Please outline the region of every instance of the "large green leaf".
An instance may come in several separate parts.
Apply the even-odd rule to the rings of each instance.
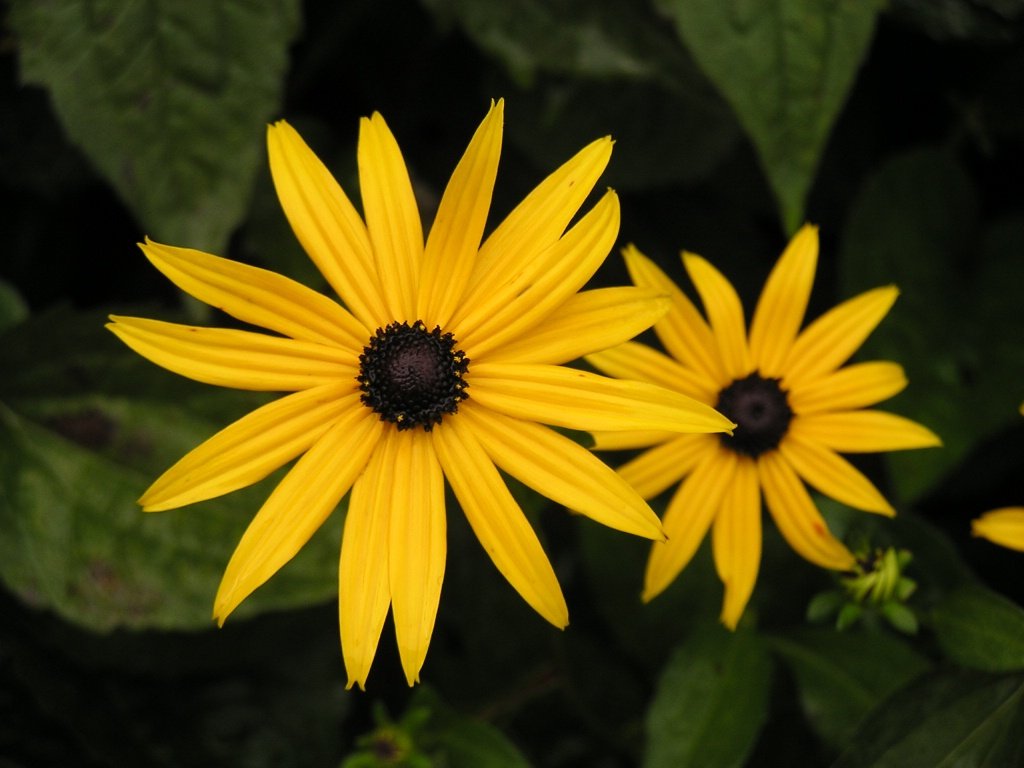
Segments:
[[[28,315],[28,307],[16,289],[4,280],[0,280],[0,332],[4,331],[25,319]]]
[[[1024,250],[1024,223],[1019,216],[983,226],[977,221],[978,195],[955,157],[942,149],[922,149],[894,158],[869,177],[853,205],[841,245],[841,276],[845,295],[883,284],[897,283],[902,293],[893,310],[863,348],[863,356],[894,360],[905,367],[910,383],[907,391],[882,407],[916,419],[940,434],[944,448],[890,454],[891,478],[898,496],[907,502],[927,491],[943,473],[965,457],[976,444],[1018,418],[1024,367],[1024,317],[1019,310],[1019,298],[1024,288],[1024,274],[1020,269],[1020,255]]]
[[[971,585],[954,591],[934,607],[931,617],[932,627],[941,646],[949,658],[962,665],[976,669],[995,672],[1018,671],[1024,669],[1024,610],[1008,599],[977,585]]]
[[[823,740],[836,749],[844,744],[863,720],[882,700],[928,668],[928,663],[903,640],[880,632],[837,632],[831,629],[804,629],[771,638],[771,646],[794,674],[805,714]]]
[[[831,768],[893,768],[905,766],[1000,768],[1021,765],[1024,760],[1024,741],[1020,737],[1024,729],[1024,677],[1017,675],[1004,677],[956,671],[946,671],[929,674],[892,697],[865,722],[851,744]]]
[[[766,716],[771,672],[770,658],[762,640],[757,634],[747,631],[729,632],[719,626],[699,625],[685,642],[676,649],[663,672],[647,718],[647,751],[644,764],[648,768],[668,768],[741,766],[752,748]]]
[[[120,626],[191,629],[209,626],[213,599],[222,571],[245,527],[269,491],[267,484],[184,509],[157,514],[143,514],[135,501],[147,485],[179,456],[261,401],[258,397],[195,384],[160,370],[123,347],[102,328],[100,317],[63,312],[35,318],[0,337],[0,368],[7,372],[0,388],[0,578],[27,603],[52,609],[73,622],[100,631]],[[292,562],[239,608],[239,615],[324,601],[335,593],[340,516],[336,516]]]
[[[757,151],[778,203],[785,229],[794,231],[803,218],[805,201],[827,139],[871,41],[878,8],[876,2],[857,0],[782,0],[775,2],[700,0],[655,0],[656,6],[672,19],[680,36],[697,61],[734,110]]]
[[[81,0],[70,2],[14,0],[9,19],[17,37],[23,80],[45,86],[70,138],[79,145],[155,239],[220,251],[247,208],[254,172],[262,159],[263,126],[278,108],[289,43],[297,31],[299,16],[297,0],[220,0],[176,3]]]

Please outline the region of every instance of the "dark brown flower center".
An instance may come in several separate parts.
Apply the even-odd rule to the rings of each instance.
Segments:
[[[441,422],[443,415],[457,412],[459,402],[467,398],[465,376],[470,360],[457,347],[452,333],[442,333],[438,326],[429,332],[421,320],[412,324],[396,322],[377,330],[360,356],[360,372],[357,378],[362,391],[361,402],[380,415],[380,419],[394,423],[401,431],[419,426],[428,431]]]
[[[763,378],[756,372],[745,378],[734,381],[720,392],[716,409],[737,424],[732,436],[722,435],[723,445],[736,452],[753,458],[777,447],[787,431],[793,416],[785,391],[779,386],[779,379]]]

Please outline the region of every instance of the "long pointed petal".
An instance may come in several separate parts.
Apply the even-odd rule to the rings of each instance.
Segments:
[[[660,539],[662,535],[660,522],[644,501],[624,480],[587,450],[565,437],[543,426],[510,418],[478,406],[470,399],[460,407],[458,418],[469,421],[474,434],[490,457],[501,469],[548,498],[611,528],[653,539]]]
[[[654,543],[646,567],[642,597],[643,602],[650,601],[668,587],[693,557],[718,511],[721,500],[735,473],[739,459],[736,454],[713,445],[695,469],[680,485],[666,509],[663,521],[668,541]]]
[[[355,380],[358,371],[352,354],[336,347],[232,329],[202,328],[140,318],[112,316],[107,327],[134,351],[161,367],[195,380],[219,386],[260,391],[294,391],[345,380]]]
[[[391,438],[398,442],[395,463],[389,474],[395,479],[390,490],[389,576],[393,614],[399,654],[409,686],[419,681],[419,673],[425,659],[436,619],[444,573],[447,548],[443,474],[428,433],[418,430],[393,432]]]
[[[293,128],[283,120],[269,127],[267,135],[270,170],[282,208],[297,238],[309,256],[352,313],[369,329],[381,327],[391,320],[384,302],[372,248],[365,224],[336,180]]]
[[[652,325],[666,313],[670,301],[653,290],[626,286],[583,291],[572,296],[542,322],[487,356],[490,361],[560,364],[576,359],[588,353],[609,348],[625,342]]]
[[[810,562],[825,568],[839,570],[849,569],[854,563],[854,558],[844,545],[831,534],[805,487],[793,469],[778,451],[762,454],[757,461],[762,488],[768,508],[782,535],[796,552]]]
[[[660,430],[622,431],[601,431],[595,430],[590,433],[593,440],[592,450],[628,450],[640,448],[647,448],[680,437],[677,433],[667,432]]]
[[[893,516],[895,511],[871,481],[845,459],[821,444],[790,435],[779,444],[779,451],[802,479],[823,494],[859,510]]]
[[[362,407],[351,384],[327,384],[278,399],[253,411],[216,434],[188,453],[156,480],[138,501],[145,511],[162,511],[216,497],[255,483],[304,452],[320,438],[343,413]]]
[[[472,368],[471,397],[484,406],[512,417],[580,430],[661,430],[685,432],[729,432],[735,425],[709,406],[674,391],[643,382],[614,379],[567,367],[519,364],[481,363]]]
[[[568,225],[590,193],[610,159],[613,141],[607,137],[592,142],[540,183],[503,221],[489,236],[481,247],[471,285],[475,295],[487,296],[501,284],[512,266],[527,261],[560,238]]]
[[[720,619],[727,628],[734,630],[745,609],[757,581],[762,549],[761,494],[756,463],[741,459],[738,463],[731,485],[726,489],[712,527],[712,551],[717,572],[724,585],[724,596]]]
[[[296,554],[328,517],[363,470],[383,431],[381,423],[364,407],[344,415],[295,465],[276,488],[249,525],[227,566],[215,599],[214,616],[222,625],[226,618],[245,598],[266,581]]]
[[[364,346],[369,334],[364,325],[333,300],[299,283],[273,272],[190,249],[164,245],[148,240],[139,246],[150,262],[178,287],[201,301],[215,307],[240,320],[296,339],[333,344],[357,353]]]
[[[505,281],[495,286],[486,295],[472,288],[465,301],[465,306],[472,308],[465,316],[458,319],[453,327],[455,335],[471,358],[480,358],[538,324],[581,288],[604,261],[617,236],[619,224],[619,207],[617,195],[610,190],[577,224],[555,243],[530,259],[509,265],[509,272]]]
[[[873,409],[812,414],[794,419],[790,426],[791,433],[800,439],[821,444],[839,452],[852,453],[889,451],[941,446],[941,439],[927,428],[907,418]]]
[[[907,380],[902,367],[895,363],[884,361],[872,361],[845,366],[799,386],[788,393],[789,404],[795,413],[803,415],[825,411],[852,410],[875,404],[894,396],[906,387]]]
[[[752,371],[747,343],[745,321],[742,304],[734,288],[724,276],[706,260],[699,256],[684,252],[682,256],[684,265],[700,296],[713,331],[725,372],[731,379],[741,379]]]
[[[702,375],[684,367],[666,355],[638,342],[626,342],[615,347],[585,356],[585,360],[603,372],[617,378],[644,381],[677,391],[708,404],[715,402],[718,391],[713,383]]]
[[[391,469],[394,465],[395,441],[385,438],[378,441],[362,474],[353,485],[344,526],[339,567],[339,621],[342,653],[348,677],[347,689],[357,684],[363,690],[377,649],[390,602],[389,571],[389,543],[391,510],[386,502],[394,479]]]
[[[727,384],[730,380],[725,371],[712,330],[694,304],[658,266],[630,244],[622,251],[628,271],[635,285],[656,289],[668,295],[672,302],[672,307],[663,319],[654,325],[654,330],[667,351],[684,366],[697,373],[701,379],[709,381],[716,390]]]
[[[491,109],[474,135],[465,153],[452,175],[440,203],[426,243],[417,316],[430,326],[439,325],[446,328],[460,300],[474,268],[489,210],[501,150],[504,102],[500,99]]]
[[[841,365],[857,350],[890,310],[898,295],[898,290],[892,285],[865,292],[834,307],[811,323],[798,337],[791,348],[783,368],[784,372],[783,386],[788,389],[794,389],[818,377],[831,372]]]
[[[751,322],[749,337],[751,360],[762,376],[770,378],[780,378],[785,371],[783,365],[797,336],[805,314],[815,276],[819,247],[818,227],[805,224],[794,236],[770,273],[762,291]]]
[[[717,441],[718,437],[705,435],[678,435],[669,440],[653,447],[618,468],[617,472],[645,499],[652,499],[691,472],[708,452],[713,452],[717,449],[710,441]]]
[[[538,538],[495,467],[462,419],[455,418],[430,433],[444,472],[476,536],[498,569],[528,604],[555,626],[563,629],[568,623],[568,610],[555,574]]]
[[[990,511],[982,515],[972,522],[972,535],[982,537],[1002,546],[1024,552],[1024,507],[1009,507]]]
[[[374,113],[371,117],[361,119],[357,156],[361,192],[366,223],[376,260],[385,302],[390,310],[390,320],[415,321],[416,301],[424,248],[422,224],[406,165],[394,136],[379,113]]]

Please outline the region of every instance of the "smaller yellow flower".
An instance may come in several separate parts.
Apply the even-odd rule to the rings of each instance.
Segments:
[[[1001,546],[1024,552],[1024,507],[1004,507],[986,513],[971,523],[971,533]]]
[[[671,357],[634,341],[585,357],[594,367],[613,376],[660,384],[712,406],[738,425],[733,435],[672,435],[666,432],[594,433],[597,449],[651,448],[619,469],[620,474],[648,500],[681,481],[662,519],[669,541],[654,544],[647,565],[642,599],[649,600],[661,593],[687,565],[710,528],[715,566],[726,588],[721,621],[734,629],[754,589],[761,556],[761,495],[785,540],[806,560],[828,569],[849,570],[856,559],[829,531],[804,483],[844,504],[868,512],[892,516],[895,512],[875,486],[839,453],[888,451],[940,445],[938,437],[921,425],[893,414],[864,408],[897,394],[907,383],[901,366],[890,362],[865,362],[842,367],[887,313],[898,295],[895,286],[873,289],[835,307],[801,330],[817,264],[818,228],[804,226],[795,236],[769,275],[747,332],[742,303],[729,281],[702,257],[684,252],[682,261],[703,303],[707,320],[662,270],[631,245],[623,253],[634,284],[668,293],[673,307],[653,328]]]

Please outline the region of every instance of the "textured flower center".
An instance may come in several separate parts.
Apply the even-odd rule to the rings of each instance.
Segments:
[[[361,401],[387,421],[394,423],[401,430],[421,426],[426,432],[441,422],[443,415],[457,412],[459,402],[467,398],[465,376],[470,360],[457,347],[452,333],[442,333],[438,326],[430,332],[421,320],[412,324],[396,322],[377,330],[360,356],[360,372],[357,378],[362,392]]]
[[[738,453],[755,458],[765,452],[776,448],[787,431],[793,415],[786,394],[779,385],[779,379],[763,378],[754,372],[746,378],[734,381],[720,392],[716,409],[737,424],[733,436],[721,435],[724,445]]]

